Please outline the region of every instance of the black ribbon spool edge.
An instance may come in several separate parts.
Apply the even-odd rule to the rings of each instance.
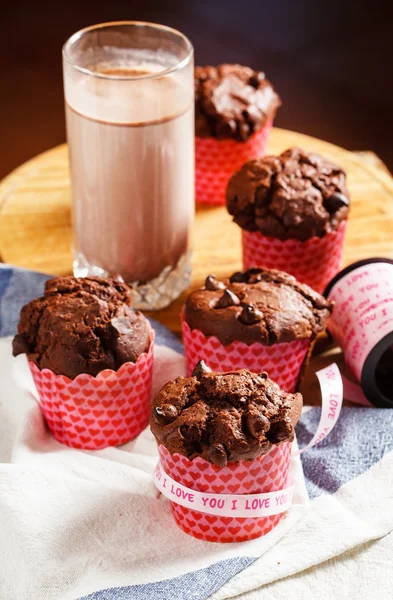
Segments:
[[[375,406],[379,408],[393,408],[393,398],[389,398],[382,393],[376,382],[375,376],[376,368],[381,357],[388,348],[393,345],[393,331],[380,340],[372,349],[367,356],[363,366],[360,380],[361,386],[368,400]],[[379,257],[360,260],[348,266],[341,271],[330,281],[325,290],[323,295],[327,298],[335,284],[339,281],[346,275],[352,271],[360,267],[368,264],[383,263],[393,264],[393,260],[387,258]]]

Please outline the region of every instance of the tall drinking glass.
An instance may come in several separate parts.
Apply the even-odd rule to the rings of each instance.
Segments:
[[[67,41],[63,49],[63,62],[67,128],[72,184],[74,244],[75,257],[74,272],[76,276],[96,275],[121,277],[134,287],[134,306],[144,309],[158,309],[167,305],[188,286],[190,278],[190,240],[194,211],[194,101],[193,48],[188,39],[179,32],[164,26],[140,22],[118,22],[93,26],[76,33]]]

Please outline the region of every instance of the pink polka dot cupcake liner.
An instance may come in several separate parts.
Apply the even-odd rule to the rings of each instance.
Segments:
[[[182,455],[176,454],[171,455],[163,445],[159,445],[158,450],[162,467],[171,478],[190,489],[205,493],[224,494],[248,494],[265,493],[282,490],[287,484],[292,442],[285,442],[273,447],[267,455],[248,461],[243,461],[228,463],[226,467],[220,468],[199,457],[191,461]],[[247,541],[265,535],[277,526],[285,513],[262,517],[237,517],[214,515],[194,510],[171,501],[171,508],[176,524],[186,533],[204,541],[225,543]]]
[[[271,120],[261,129],[255,133],[246,142],[240,142],[233,140],[219,140],[212,137],[202,138],[196,137],[195,148],[196,172],[196,202],[214,205],[225,205],[226,199],[226,190],[228,182],[233,173],[241,168],[245,162],[264,156],[266,151],[269,134],[272,126]]]
[[[49,429],[56,440],[68,446],[79,449],[94,450],[121,445],[134,439],[145,429],[149,422],[150,399],[152,380],[154,333],[151,329],[149,350],[138,357],[136,363],[129,362],[122,365],[118,371],[104,370],[94,377],[88,374],[78,375],[74,380],[62,375],[57,375],[48,369],[40,370],[33,362],[28,363],[39,395],[39,403]]]
[[[216,336],[206,336],[198,329],[192,330],[182,316],[182,329],[186,360],[187,375],[190,376],[195,366],[199,360],[203,360],[214,371],[230,371],[243,368],[258,373],[266,371],[269,375],[284,391],[292,393],[297,387],[303,370],[303,366],[311,350],[311,343],[309,339],[303,340],[296,340],[286,343],[279,343],[269,346],[258,343],[248,345],[238,340],[225,347]]]
[[[281,270],[293,275],[299,281],[308,285],[321,294],[331,279],[340,271],[342,264],[347,221],[343,221],[337,231],[330,232],[322,238],[314,237],[304,242],[293,239],[283,241],[276,238],[265,236],[258,232],[250,232],[242,229],[243,267],[245,269],[255,266]]]

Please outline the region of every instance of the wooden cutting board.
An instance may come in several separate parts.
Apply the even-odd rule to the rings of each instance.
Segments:
[[[72,269],[71,240],[71,204],[67,149],[66,145],[61,145],[34,158],[17,169],[0,183],[0,257],[3,262],[52,274],[70,274]],[[269,152],[275,154],[295,145],[319,153],[342,166],[347,172],[352,204],[344,261],[347,265],[356,260],[373,256],[384,256],[393,258],[393,179],[385,169],[355,154],[326,142],[295,132],[274,128],[269,142]],[[215,208],[198,206],[195,221],[192,289],[201,285],[207,274],[214,273],[219,277],[227,276],[241,267],[240,229],[231,220],[224,207]],[[176,332],[180,332],[179,313],[186,294],[180,298],[169,307],[152,315]],[[337,349],[329,348],[326,356],[324,340],[316,350],[312,366],[307,375],[306,387],[315,370],[331,360],[331,353],[342,362]]]

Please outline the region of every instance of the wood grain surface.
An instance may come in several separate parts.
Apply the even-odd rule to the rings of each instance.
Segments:
[[[3,262],[52,274],[70,274],[72,269],[71,200],[67,150],[66,145],[61,145],[38,156],[18,168],[0,183],[0,257]],[[356,260],[373,256],[393,257],[393,180],[389,173],[375,162],[323,141],[290,131],[273,128],[268,150],[275,154],[295,145],[321,154],[343,167],[347,172],[352,202],[344,261],[347,265]],[[192,289],[201,285],[207,274],[214,273],[219,277],[226,276],[241,267],[240,230],[231,220],[224,206],[216,208],[197,206],[195,222]],[[305,379],[305,389],[309,398],[314,395],[315,384],[314,371],[330,361],[332,353],[341,364],[341,355],[323,338],[317,346],[312,363]],[[179,313],[186,294],[183,295],[169,307],[151,315],[178,333],[180,332]]]

